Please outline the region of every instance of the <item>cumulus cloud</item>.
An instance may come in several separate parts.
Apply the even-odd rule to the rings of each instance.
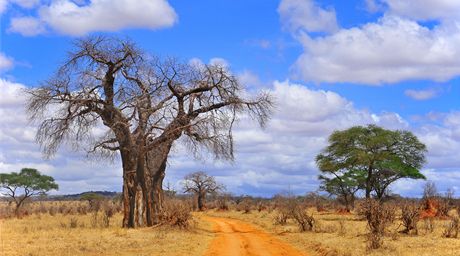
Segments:
[[[40,3],[40,0],[10,0],[10,2],[11,2],[18,5],[23,8],[32,8],[36,6]]]
[[[365,0],[365,6],[367,11],[371,13],[374,13],[382,10],[383,8],[382,2],[381,4],[379,0]]]
[[[303,79],[309,81],[335,83],[346,82],[374,85],[386,83],[395,83],[406,80],[417,80],[426,79],[438,81],[446,81],[460,74],[460,50],[457,46],[460,42],[460,27],[454,26],[440,26],[430,29],[421,25],[416,22],[395,16],[386,15],[375,23],[369,23],[361,27],[356,27],[348,29],[343,29],[331,35],[312,39],[308,34],[303,34],[300,40],[304,47],[304,52],[298,59],[294,67],[295,73]]]
[[[14,4],[22,8],[29,9],[37,6],[40,2],[40,0],[0,0],[0,15],[5,12],[10,4]]]
[[[236,193],[248,193],[260,195],[271,195],[278,192],[289,189],[297,193],[303,193],[316,190],[318,186],[317,178],[318,172],[314,159],[321,149],[327,145],[327,138],[335,129],[345,129],[355,125],[365,125],[373,123],[392,129],[406,129],[409,124],[396,113],[385,112],[379,113],[372,113],[363,109],[358,109],[348,100],[335,92],[311,89],[299,84],[294,84],[288,81],[275,81],[270,91],[277,98],[277,105],[275,114],[265,130],[258,129],[255,123],[245,119],[239,121],[234,132],[236,147],[236,161],[232,164],[225,163],[197,162],[182,153],[176,153],[170,164],[169,177],[174,180],[182,178],[185,173],[198,170],[204,170],[216,176],[218,180],[226,184],[229,191]]]
[[[35,36],[42,33],[46,32],[45,24],[40,20],[36,18],[32,17],[16,17],[11,19],[11,23],[9,28],[8,31],[18,33],[24,36]]]
[[[248,87],[253,88],[259,88],[263,86],[263,83],[257,75],[249,70],[244,70],[244,71],[238,74],[238,79],[241,84],[248,88]]]
[[[26,87],[22,84],[16,83],[0,78],[0,173],[5,173],[19,170],[26,167],[36,168],[43,173],[54,177],[60,185],[60,189],[59,193],[75,193],[90,190],[121,190],[121,165],[117,162],[112,163],[105,161],[96,162],[87,160],[84,153],[71,151],[70,149],[64,146],[56,156],[51,160],[44,160],[39,147],[35,142],[35,137],[36,127],[30,124],[27,119],[25,112],[25,96],[23,91]]]
[[[174,10],[166,0],[141,0],[137,1],[123,0],[91,0],[88,4],[83,3],[79,4],[69,0],[52,1],[49,5],[42,5],[39,9],[37,17],[14,18],[11,23],[10,31],[20,33],[24,35],[35,35],[45,32],[44,26],[63,35],[79,36],[98,31],[115,31],[132,28],[139,28],[156,29],[173,26],[177,21],[177,15]],[[20,1],[25,4],[33,1]],[[37,32],[32,32],[33,28],[37,28]]]
[[[337,30],[338,26],[336,18],[335,10],[331,8],[327,9],[322,8],[313,0],[282,0],[278,8],[278,13],[280,14],[281,20],[284,26],[291,31],[303,30],[311,32],[333,32]]]
[[[441,92],[439,89],[429,88],[431,89],[419,90],[407,90],[405,91],[405,95],[413,99],[418,100],[426,100],[434,98],[438,96]]]
[[[6,0],[0,0],[0,15],[7,9],[8,1]]]
[[[355,107],[353,102],[334,92],[309,88],[299,84],[294,84],[288,81],[275,81],[270,90],[277,100],[277,107],[273,117],[265,130],[259,129],[255,123],[244,117],[237,123],[234,132],[236,159],[233,163],[196,160],[185,151],[180,140],[176,144],[168,162],[166,182],[171,182],[175,189],[180,189],[180,182],[187,173],[200,170],[208,172],[226,185],[229,191],[238,194],[248,194],[268,196],[289,189],[299,194],[316,190],[318,186],[317,176],[318,172],[314,158],[327,144],[327,138],[335,129],[345,129],[355,125],[366,125],[372,123],[391,129],[411,129],[428,147],[428,163],[424,172],[429,174],[434,173],[450,179],[449,183],[439,180],[439,188],[442,189],[460,180],[451,171],[460,164],[460,113],[446,113],[437,119],[437,124],[423,125],[419,128],[414,128],[397,113],[389,112],[376,113]],[[40,150],[34,141],[35,127],[28,124],[24,110],[24,96],[21,91],[26,86],[0,79],[0,149],[0,172],[16,171],[24,167],[32,167],[56,178],[61,187],[60,193],[75,193],[87,190],[122,190],[121,165],[118,160],[112,163],[103,161],[86,161],[84,153],[73,152],[64,146],[52,160],[43,160]],[[409,195],[417,195],[420,184],[412,181],[403,181],[392,188],[394,192]],[[414,191],[405,190],[408,187],[414,187]]]
[[[384,14],[377,20],[366,24],[348,28],[322,30],[330,33],[325,35],[316,35],[311,33],[319,29],[307,29],[314,26],[300,24],[309,24],[311,15],[299,15],[300,7],[293,8],[294,11],[280,11],[280,16],[284,26],[299,28],[304,28],[299,31],[294,31],[293,35],[302,45],[304,50],[292,67],[294,77],[306,81],[320,83],[353,83],[371,85],[391,84],[409,80],[423,80],[446,81],[460,75],[460,50],[457,46],[460,42],[460,28],[458,21],[460,21],[460,1],[446,0],[441,1],[429,0],[417,1],[413,0],[405,1],[388,0],[370,1],[365,2],[370,11],[384,10]],[[313,1],[292,1],[281,1],[279,9],[291,10],[283,6],[296,6],[295,3],[303,2],[302,7],[311,10],[315,6],[319,8]],[[420,22],[425,20],[433,20],[438,23],[434,26],[427,26]],[[329,12],[329,15],[335,17],[335,13]],[[322,19],[314,19],[318,22]]]
[[[390,12],[400,16],[407,17],[416,20],[425,20],[448,19],[456,19],[460,18],[460,1],[454,0],[403,0],[405,1],[397,0],[382,0],[389,6]]]
[[[0,72],[6,70],[10,69],[14,64],[12,59],[4,54],[5,53],[0,52]]]

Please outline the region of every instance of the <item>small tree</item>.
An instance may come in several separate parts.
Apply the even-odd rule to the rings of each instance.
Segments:
[[[9,174],[0,174],[0,188],[1,188],[7,191],[3,194],[6,196],[11,197],[11,200],[16,204],[15,213],[18,216],[20,208],[27,199],[37,195],[43,195],[47,192],[54,189],[57,190],[59,185],[55,183],[53,177],[41,174],[38,170],[30,168],[23,168],[19,173],[13,172]]]
[[[335,195],[339,201],[345,205],[347,211],[349,211],[354,207],[355,195],[360,188],[361,181],[364,176],[362,172],[356,171],[351,171],[349,172],[341,173],[335,172],[333,173],[334,177],[328,177],[324,175],[319,175],[319,179],[321,183],[320,189],[326,191],[331,195]]]
[[[423,199],[427,200],[428,199],[432,199],[438,196],[437,188],[435,183],[432,181],[427,181],[424,186]]]
[[[208,194],[215,193],[223,189],[223,185],[217,183],[214,178],[201,171],[186,175],[184,179],[184,193],[194,193],[197,197],[198,208],[200,211],[204,210],[205,206],[206,197]]]
[[[417,179],[426,179],[419,171],[425,162],[425,158],[426,146],[417,139],[411,132],[399,130],[394,131],[384,129],[375,125],[369,125],[365,127],[361,126],[356,126],[343,131],[335,131],[329,138],[329,144],[316,158],[317,165],[324,176],[328,177],[337,178],[342,176],[347,173],[350,174],[358,173],[361,175],[355,175],[357,181],[364,190],[367,199],[371,198],[372,194],[380,200],[387,194],[389,186],[394,182],[400,179],[406,178]]]
[[[89,206],[91,211],[96,212],[100,209],[101,205],[105,198],[105,197],[96,193],[89,192],[91,193],[86,193],[80,196],[80,200],[87,201],[88,201]]]

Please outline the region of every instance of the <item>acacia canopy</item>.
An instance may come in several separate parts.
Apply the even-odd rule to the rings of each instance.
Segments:
[[[419,179],[426,179],[419,171],[425,162],[425,158],[426,146],[417,139],[418,138],[409,131],[397,130],[393,131],[384,129],[375,125],[369,125],[365,127],[361,126],[356,126],[343,131],[335,131],[329,138],[329,145],[317,156],[316,161],[319,168],[322,173],[322,177],[333,177],[329,179],[322,178],[324,187],[329,187],[332,185],[331,181],[340,186],[347,186],[351,181],[365,191],[366,198],[370,198],[372,193],[379,199],[383,198],[389,187],[394,181],[404,178]],[[345,183],[345,177],[349,180]]]
[[[55,182],[53,177],[41,174],[38,170],[30,168],[23,168],[19,173],[13,172],[8,174],[4,173],[0,174],[0,188],[3,188],[5,190],[4,195],[8,196],[15,202],[16,206],[16,212],[17,214],[20,208],[27,199],[33,196],[42,195],[51,190],[56,190],[60,187]]]

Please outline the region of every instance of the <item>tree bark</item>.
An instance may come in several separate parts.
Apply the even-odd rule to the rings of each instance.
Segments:
[[[203,192],[200,191],[198,194],[197,200],[198,202],[198,207],[199,211],[203,211],[204,209],[204,197]]]
[[[135,153],[128,150],[121,150],[121,155],[123,170],[123,206],[124,210],[123,223],[123,227],[128,228],[132,228],[136,227],[136,211],[140,208],[137,206],[138,200],[138,192],[139,194],[138,185],[138,180],[136,166],[137,168]]]
[[[157,145],[153,150],[152,150],[147,153],[146,166],[146,182],[147,199],[146,201],[148,205],[147,208],[149,209],[147,218],[153,225],[160,223],[163,212],[163,204],[164,200],[163,187],[163,182],[165,175],[167,160],[173,141],[167,141]]]
[[[368,174],[366,178],[366,182],[365,195],[366,199],[370,199],[371,198],[372,186],[372,175],[373,173],[372,166],[369,166],[368,169]]]

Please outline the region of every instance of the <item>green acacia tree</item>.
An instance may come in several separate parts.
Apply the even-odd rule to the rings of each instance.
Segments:
[[[332,195],[335,195],[345,206],[347,211],[350,211],[354,206],[356,194],[360,188],[361,181],[363,180],[363,173],[359,171],[350,171],[346,172],[331,172],[331,178],[326,175],[319,175],[319,179],[321,182],[320,189],[327,192]]]
[[[396,130],[395,131],[384,129],[375,125],[369,125],[367,126],[357,126],[341,131],[335,131],[329,138],[329,145],[317,156],[316,161],[319,168],[322,173],[320,177],[323,187],[330,188],[326,191],[338,193],[329,187],[334,187],[340,191],[340,187],[357,186],[365,191],[366,198],[370,198],[373,193],[377,199],[382,199],[385,195],[390,185],[397,180],[404,178],[419,179],[426,179],[419,170],[425,162],[425,158],[426,146],[417,139],[410,131]]]
[[[16,208],[15,209],[16,216],[18,214],[20,208],[27,199],[33,196],[42,195],[51,190],[56,190],[60,187],[55,182],[53,177],[41,174],[38,170],[30,168],[24,168],[18,173],[14,172],[7,174],[0,174],[0,187],[7,192],[2,193],[6,196],[10,197],[15,204]]]

